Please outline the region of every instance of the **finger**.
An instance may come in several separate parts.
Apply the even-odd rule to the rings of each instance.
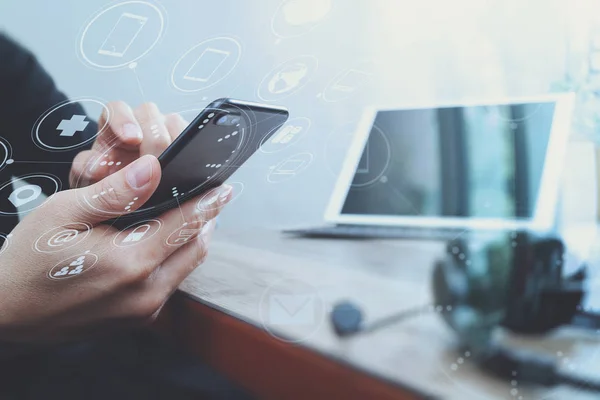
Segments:
[[[98,169],[92,168],[93,164],[96,159],[94,156],[97,152],[90,150],[86,150],[77,154],[73,161],[70,172],[69,181],[70,188],[83,187],[88,185],[97,181],[97,177],[99,173]]]
[[[165,116],[165,124],[169,134],[172,141],[176,139],[181,133],[189,124],[181,115],[176,113],[172,113]]]
[[[155,275],[153,285],[159,287],[161,292],[167,292],[167,299],[179,286],[183,280],[187,277],[199,266],[204,263],[208,254],[208,249],[215,226],[215,220],[213,219],[204,225],[203,229],[196,239],[180,248],[162,263]]]
[[[69,180],[71,188],[77,188],[84,187],[97,182],[118,171],[137,159],[139,156],[139,151],[128,151],[122,148],[116,147],[103,153],[93,149],[84,151],[78,153],[73,162],[70,174]]]
[[[109,129],[99,134],[93,147],[101,150],[105,150],[116,143],[127,148],[137,148],[142,141],[143,137],[142,130],[131,108],[125,103],[121,101],[107,103],[110,115],[108,122]],[[99,120],[99,126],[104,126],[107,118],[106,111],[104,111]]]
[[[65,222],[76,222],[85,221],[93,225],[135,210],[144,204],[156,189],[160,181],[161,173],[160,164],[154,156],[147,155],[142,157],[126,167],[94,184],[80,189],[73,189],[57,193],[51,200],[59,204],[53,208],[57,211],[51,216]]]
[[[145,103],[134,111],[136,117],[142,126],[143,138],[140,148],[140,154],[151,154],[157,157],[171,144],[171,138],[166,126],[164,117],[160,112],[155,103]]]
[[[131,273],[138,277],[147,277],[157,268],[161,261],[166,259],[179,248],[194,240],[201,232],[205,225],[216,217],[231,199],[232,193],[232,187],[228,185],[223,185],[210,191],[207,196],[202,196],[184,203],[179,207],[168,211],[158,218],[162,224],[157,232],[144,241],[144,245],[119,247],[119,253],[114,255],[122,260],[132,260],[130,264],[138,265],[140,269]],[[125,238],[132,234],[139,224],[120,233],[118,238]]]

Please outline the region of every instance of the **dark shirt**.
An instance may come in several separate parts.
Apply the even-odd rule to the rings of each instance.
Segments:
[[[31,53],[4,35],[0,34],[0,136],[3,143],[9,145],[12,151],[10,156],[15,162],[11,164],[0,163],[0,187],[4,186],[14,178],[32,174],[51,174],[60,180],[62,190],[68,189],[69,183],[68,179],[72,161],[76,154],[92,144],[65,151],[50,151],[35,144],[32,133],[38,119],[55,106],[67,100],[66,96],[58,90],[52,79]],[[18,215],[5,215],[16,211],[10,202],[0,198],[3,212],[0,216],[0,234],[8,234],[18,223]],[[85,115],[83,108],[77,102],[60,108],[53,112],[53,120],[70,119],[74,114]],[[96,123],[90,122],[83,132],[78,133],[82,141],[86,138],[91,138],[97,131]],[[44,124],[38,135],[42,137],[46,135],[58,135],[59,131],[48,124]],[[11,194],[12,184],[0,191],[0,195],[5,197]],[[4,148],[0,145],[0,162],[5,159]],[[0,245],[4,241],[0,235]]]

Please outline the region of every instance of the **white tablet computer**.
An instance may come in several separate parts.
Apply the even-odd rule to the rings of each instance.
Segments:
[[[574,96],[570,93],[537,97],[502,99],[447,105],[370,107],[365,113],[354,135],[353,141],[336,184],[325,215],[325,221],[336,224],[488,229],[552,229],[555,219],[559,186],[570,128]]]

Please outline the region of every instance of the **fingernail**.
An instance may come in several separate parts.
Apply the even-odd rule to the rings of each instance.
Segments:
[[[138,189],[144,186],[150,182],[153,173],[152,168],[152,164],[149,156],[145,156],[135,161],[135,162],[130,165],[126,173],[126,178],[129,184],[134,188]]]
[[[211,229],[214,222],[213,221],[215,220],[211,220],[204,224],[204,225],[201,230],[200,235],[204,235]]]
[[[141,129],[137,124],[132,123],[128,123],[124,125],[123,126],[123,136],[129,139],[142,139],[143,135]]]
[[[232,192],[233,188],[232,186],[225,184],[224,184],[220,190],[219,195],[219,201],[222,203],[226,202],[228,199],[228,198]]]
[[[217,201],[219,198],[219,193],[212,195],[211,197],[204,201],[204,205],[207,206],[212,205],[217,202]]]

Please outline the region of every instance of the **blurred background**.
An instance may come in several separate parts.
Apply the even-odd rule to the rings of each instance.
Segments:
[[[211,100],[225,96],[261,102],[259,86],[277,66],[297,56],[308,56],[318,61],[306,85],[290,95],[272,102],[289,108],[292,116],[310,119],[310,127],[291,145],[281,151],[270,153],[259,152],[229,180],[243,183],[243,192],[222,216],[221,224],[241,229],[259,225],[278,228],[320,224],[353,131],[365,107],[371,105],[401,105],[451,103],[484,97],[522,96],[543,94],[558,90],[571,90],[585,72],[580,66],[587,55],[592,18],[600,9],[594,1],[552,0],[456,0],[452,1],[364,0],[262,0],[258,2],[235,0],[166,0],[154,3],[164,19],[164,26],[158,42],[131,68],[104,69],[95,67],[82,57],[82,37],[90,25],[107,24],[99,15],[113,4],[102,0],[89,0],[84,2],[31,0],[26,2],[0,2],[0,27],[35,53],[69,98],[96,97],[107,101],[123,100],[134,106],[146,101],[156,102],[163,112],[180,112],[189,120]],[[207,39],[224,36],[235,39],[242,49],[239,61],[225,80],[203,90],[183,92],[172,83],[172,71],[186,52]],[[573,136],[573,149],[568,155],[567,181],[572,185],[586,185],[582,170],[593,179],[595,168],[595,138],[583,134]],[[343,99],[328,96],[326,90],[332,81],[351,65],[368,66],[371,77],[370,82]],[[312,164],[291,179],[273,184],[267,178],[271,167],[298,153],[312,153]],[[564,216],[570,221],[584,221],[595,216],[595,191],[589,197],[565,194],[563,201]],[[293,15],[306,21],[288,19]]]

